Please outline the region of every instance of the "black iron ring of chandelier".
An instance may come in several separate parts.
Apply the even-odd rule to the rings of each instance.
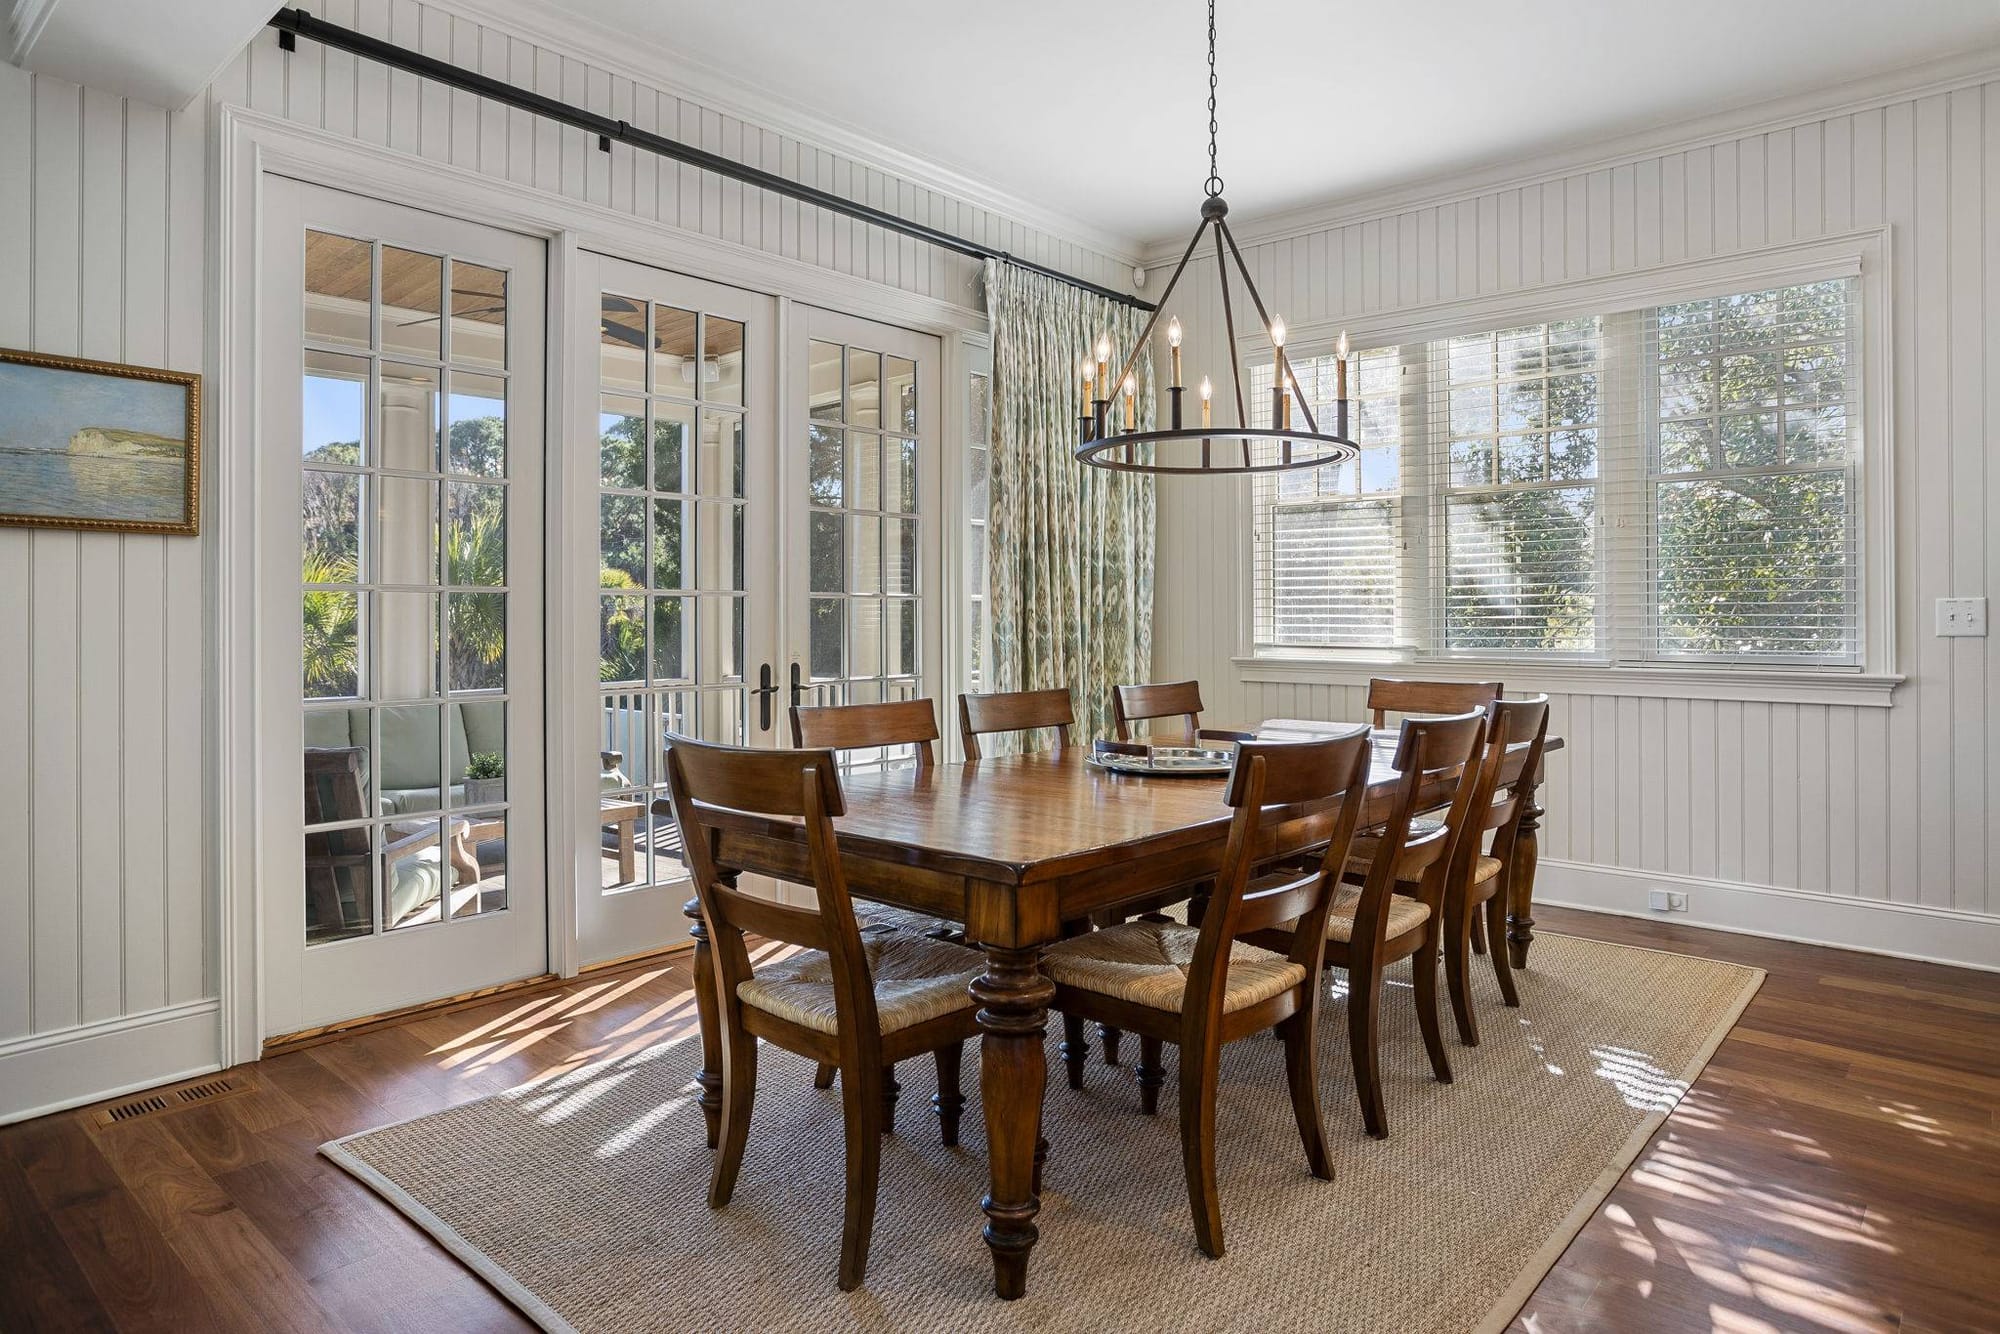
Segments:
[[[1268,312],[1230,229],[1217,163],[1215,2],[1208,4],[1209,110],[1209,169],[1199,224],[1149,318],[1115,378],[1109,374],[1109,341],[1099,337],[1094,368],[1088,354],[1083,361],[1083,403],[1076,459],[1085,464],[1116,471],[1168,475],[1218,475],[1280,472],[1322,467],[1355,459],[1360,451],[1349,435],[1348,364],[1344,336],[1336,361],[1337,387],[1332,430],[1322,431],[1285,351],[1283,325]],[[1166,429],[1140,430],[1133,377],[1137,362],[1194,254],[1212,229],[1237,419],[1233,425],[1212,425],[1212,387],[1203,378],[1199,425],[1185,423],[1178,319],[1171,328],[1170,424]],[[1271,427],[1251,427],[1237,350],[1229,271],[1232,259],[1274,352]],[[1122,419],[1114,421],[1116,387],[1125,389]],[[1295,397],[1306,429],[1293,427],[1291,409]]]

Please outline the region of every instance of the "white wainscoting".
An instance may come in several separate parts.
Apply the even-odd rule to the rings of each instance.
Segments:
[[[1892,231],[1892,308],[1867,334],[1892,340],[1894,489],[1896,687],[1887,707],[1817,698],[1667,698],[1655,681],[1621,695],[1615,678],[1587,686],[1528,670],[1500,672],[1513,689],[1549,688],[1566,752],[1551,759],[1543,851],[1556,862],[1729,885],[1739,905],[1750,889],[1786,890],[1784,911],[1731,909],[1736,927],[1783,932],[1785,919],[1830,941],[1971,963],[1993,960],[1982,924],[2000,920],[2000,656],[1989,639],[1935,637],[1933,599],[2000,594],[2000,543],[1988,531],[2000,507],[2000,90],[1990,64],[1898,97],[1871,87],[1868,102],[1625,160],[1599,152],[1590,168],[1407,192],[1375,209],[1347,200],[1329,223],[1299,226],[1244,251],[1269,306],[1295,324],[1397,324],[1401,312],[1885,227]],[[1160,485],[1155,667],[1159,678],[1197,677],[1218,724],[1278,717],[1359,718],[1362,691],[1342,678],[1238,664],[1237,610],[1250,595],[1247,488],[1171,479]],[[1189,374],[1221,376],[1227,354],[1211,259],[1182,279]],[[1913,911],[1848,916],[1840,906],[1862,902]],[[1612,875],[1585,901],[1616,907]]]
[[[31,1093],[27,1075],[0,1066],[0,1120],[89,1091],[99,1095],[214,1064],[215,1024],[152,1025],[163,1061],[110,1023],[212,1004],[217,992],[214,642],[211,540],[0,528],[0,1045],[32,1039],[36,1062],[88,1040],[71,1092]],[[244,107],[339,136],[625,215],[663,245],[692,234],[978,311],[978,262],[626,148],[600,153],[593,137],[303,41],[287,56],[268,30],[192,106],[176,114],[0,65],[0,346],[214,373],[206,299],[213,286],[211,145],[220,107]],[[508,32],[414,0],[327,0],[312,7],[324,18],[1107,285],[1123,285],[1132,264],[795,137],[774,133]]]

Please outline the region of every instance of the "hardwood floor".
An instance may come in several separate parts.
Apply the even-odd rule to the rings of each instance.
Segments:
[[[1540,1334],[1571,1330],[1989,1331],[2000,1325],[2000,976],[1550,908],[1537,910],[1540,928],[1751,963],[1770,972],[1764,987],[1690,1093],[1535,1294],[1514,1327]],[[315,1151],[320,1141],[489,1094],[543,1072],[638,1049],[694,1025],[685,961],[584,978],[554,994],[497,1003],[345,1038],[245,1067],[254,1091],[105,1127],[85,1109],[0,1129],[0,1330],[472,1330],[528,1328],[527,1323],[465,1268]]]

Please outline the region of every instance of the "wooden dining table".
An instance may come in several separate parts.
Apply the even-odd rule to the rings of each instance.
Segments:
[[[1047,1015],[1054,988],[1040,967],[1042,951],[1095,916],[1159,901],[1172,890],[1198,887],[1219,869],[1231,815],[1220,778],[1124,775],[1091,765],[1085,747],[1065,751],[842,776],[846,814],[835,821],[844,872],[853,895],[965,923],[965,937],[985,954],[985,970],[971,985],[981,1031],[981,1099],[988,1141],[990,1188],[981,1202],[997,1295],[1008,1300],[1023,1295],[1039,1206]],[[717,811],[714,856],[725,875],[753,874],[810,884],[803,826],[792,820]],[[690,903],[703,1053],[699,1098],[714,1146],[721,1112],[720,1041],[712,1010],[713,964],[697,904]],[[1514,965],[1524,967],[1531,936],[1538,804],[1523,817],[1512,881],[1507,945]],[[1265,821],[1259,857],[1273,859],[1303,851],[1329,838],[1330,814],[1293,808]],[[1377,732],[1365,823],[1386,818],[1396,779],[1394,732]],[[1259,726],[1258,736],[1279,741],[1351,729],[1356,725],[1276,719]],[[1447,803],[1458,780],[1442,777],[1424,791],[1425,807]],[[1528,748],[1522,744],[1509,759],[1502,780],[1515,780]]]

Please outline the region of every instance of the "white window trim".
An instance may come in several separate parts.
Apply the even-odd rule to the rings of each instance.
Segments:
[[[1863,664],[1858,668],[1653,663],[1611,665],[1516,657],[1417,657],[1411,653],[1256,651],[1254,559],[1242,563],[1235,664],[1245,682],[1362,685],[1372,676],[1420,673],[1436,680],[1484,680],[1502,672],[1509,679],[1563,693],[1887,706],[1902,677],[1896,672],[1893,322],[1891,228],[1886,225],[1822,238],[1487,296],[1314,321],[1293,326],[1287,345],[1295,357],[1327,352],[1344,331],[1356,347],[1431,341],[1481,331],[1645,308],[1728,292],[1853,277],[1859,280],[1863,516],[1862,583]],[[1256,518],[1251,487],[1238,491],[1243,533],[1255,534]],[[1240,363],[1267,352],[1247,333],[1235,349]]]

